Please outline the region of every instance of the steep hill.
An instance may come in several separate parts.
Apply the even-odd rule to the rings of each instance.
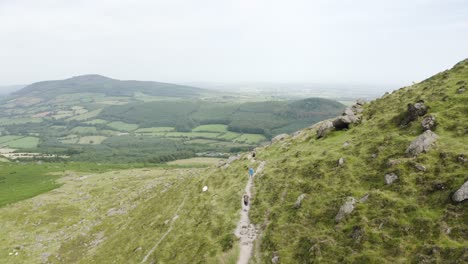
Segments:
[[[285,263],[466,263],[468,259],[468,215],[467,190],[452,196],[468,179],[468,75],[468,60],[463,60],[450,70],[442,72],[416,85],[405,87],[361,107],[357,105],[339,118],[321,123],[267,147],[258,149],[257,158],[268,162],[264,174],[256,179],[251,218],[261,229],[262,235],[258,241],[253,263],[271,263],[272,257]]]
[[[123,81],[114,79],[99,75],[84,75],[62,80],[48,81],[40,82],[29,85],[12,95],[19,96],[38,97],[42,99],[51,99],[58,95],[78,93],[100,93],[109,96],[123,96],[132,97],[136,92],[143,93],[154,96],[175,97],[188,98],[200,96],[203,92],[207,92],[206,90],[189,86],[178,85],[174,84],[157,82],[127,80]]]

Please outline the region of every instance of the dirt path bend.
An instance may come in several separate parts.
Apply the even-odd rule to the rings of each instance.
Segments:
[[[249,214],[251,204],[249,200],[249,206],[244,206],[243,199],[241,199],[242,205],[241,215],[235,231],[235,235],[240,239],[240,254],[238,259],[237,264],[247,264],[252,254],[254,242],[257,236],[257,231],[254,225],[250,223]],[[265,166],[265,161],[262,161],[255,172],[253,176],[249,178],[245,188],[245,193],[251,198],[251,191],[253,183],[255,176],[262,172]],[[254,158],[250,158],[250,160],[255,162]]]
[[[179,218],[178,212],[184,204],[186,199],[186,195],[183,200],[176,210],[171,220],[169,229],[167,230],[151,249],[144,258],[141,263],[145,263],[151,255],[152,255],[159,245],[171,231],[172,231],[174,222]]]

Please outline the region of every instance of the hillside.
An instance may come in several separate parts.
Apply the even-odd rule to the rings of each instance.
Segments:
[[[99,75],[83,75],[63,80],[47,81],[35,83],[27,86],[19,91],[15,92],[12,96],[20,96],[37,97],[44,100],[53,98],[58,95],[81,93],[99,93],[107,96],[126,97],[131,97],[136,93],[142,93],[153,96],[172,97],[186,98],[197,97],[207,91],[203,89],[187,86],[157,82],[127,80],[123,81],[114,79]]]
[[[257,158],[268,162],[264,174],[256,179],[251,218],[260,228],[262,234],[256,245],[257,249],[253,263],[270,263],[275,255],[283,263],[464,263],[468,260],[468,203],[454,201],[453,195],[468,179],[468,90],[468,59],[457,64],[450,70],[442,72],[416,85],[405,87],[363,106],[362,116],[344,130],[338,118],[332,123],[323,122],[283,140],[257,151]],[[422,135],[425,141],[412,142]],[[356,106],[354,110],[359,115],[360,107]],[[423,130],[430,129],[438,136]]]
[[[241,95],[237,97],[192,87],[152,82],[120,81],[97,75],[86,75],[59,81],[46,81],[33,84],[2,100],[0,107],[0,155],[7,158],[60,160],[112,162],[143,162],[158,163],[183,158],[198,156],[225,156],[250,149],[276,135],[282,133],[289,133],[313,123],[336,115],[344,108],[343,104],[331,100],[314,98],[292,101],[266,101]],[[26,153],[22,155],[11,152]]]

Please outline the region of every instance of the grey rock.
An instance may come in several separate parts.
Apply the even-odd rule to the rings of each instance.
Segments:
[[[362,99],[358,99],[356,102],[356,106],[357,105],[363,106],[365,103],[366,102]]]
[[[345,148],[349,146],[351,144],[347,141],[343,143],[343,147]]]
[[[278,255],[275,254],[272,258],[271,262],[275,264],[279,263],[279,259],[280,260]]]
[[[389,173],[384,176],[385,183],[388,185],[392,184],[394,181],[398,179],[398,176],[394,173]]]
[[[458,94],[460,94],[466,91],[466,88],[459,88],[457,91]]]
[[[356,202],[355,198],[353,197],[347,197],[345,202],[340,208],[336,216],[335,217],[335,222],[338,223],[346,216],[350,214],[351,214],[355,207],[354,206]]]
[[[467,158],[464,154],[460,154],[457,158],[457,161],[461,163],[465,163],[468,162],[468,156]]]
[[[344,165],[345,160],[344,159],[342,156],[338,161],[338,166],[340,166]]]
[[[466,181],[452,196],[452,200],[456,202],[461,202],[468,199],[468,181]]]
[[[297,209],[301,207],[302,201],[306,196],[306,194],[302,194],[299,196],[298,197],[294,205],[294,209],[295,208]]]
[[[362,203],[366,202],[368,199],[370,195],[368,192],[367,194],[366,194],[362,197],[361,197],[359,201]]]
[[[420,164],[415,164],[414,167],[420,171],[426,172],[424,171],[426,171],[426,167]]]
[[[351,232],[351,237],[355,242],[359,243],[361,240],[364,234],[364,230],[358,226],[354,226],[353,229],[352,234]]]
[[[276,142],[284,140],[290,136],[287,134],[281,134],[276,136],[272,139],[273,144],[275,142]]]
[[[426,116],[425,116],[422,121],[421,124],[424,130],[434,130],[436,126],[436,118],[434,116],[430,115]]]
[[[424,105],[424,101],[421,100],[414,104],[408,104],[407,109],[407,111],[406,115],[401,124],[401,126],[407,126],[410,122],[414,121],[420,116],[422,116],[426,114],[427,112],[427,108],[425,104]]]
[[[401,164],[401,161],[396,159],[390,159],[388,160],[386,165],[389,167],[393,167],[398,165]]]
[[[438,137],[435,133],[430,130],[426,130],[425,132],[412,141],[407,149],[406,148],[406,153],[411,156],[417,156],[422,153],[428,151],[436,141]]]
[[[377,158],[377,154],[375,153],[374,153],[370,156],[374,159]]]
[[[333,123],[330,121],[328,120],[323,122],[318,126],[317,131],[317,138],[321,138],[324,137],[330,132],[334,129]]]
[[[333,122],[333,127],[338,130],[341,130],[349,128],[349,125],[353,123],[354,118],[355,117],[351,118],[347,115],[342,115],[344,116],[337,117]]]

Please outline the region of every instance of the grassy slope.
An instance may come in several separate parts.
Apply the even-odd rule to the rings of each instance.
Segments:
[[[173,229],[162,241],[153,253],[149,255],[147,263],[186,263],[187,259],[194,263],[235,263],[239,251],[233,233],[238,216],[241,193],[245,184],[248,161],[244,160],[224,170],[216,168],[152,168],[81,173],[66,171],[60,174],[68,175],[59,180],[61,187],[41,195],[0,208],[0,222],[2,226],[0,233],[0,258],[18,263],[36,263],[48,261],[52,263],[140,263],[145,256],[170,227],[170,223],[177,211],[178,218],[173,221]],[[210,188],[206,194],[200,191],[205,184]],[[7,254],[17,252],[18,256],[10,256]],[[60,171],[65,168],[55,168]]]
[[[255,196],[253,201],[252,218],[255,223],[263,224],[263,234],[255,262],[260,263],[270,263],[274,251],[278,253],[283,263],[316,263],[321,262],[344,263],[438,263],[442,262],[461,263],[468,260],[468,217],[466,213],[468,203],[452,204],[449,196],[467,180],[467,164],[457,163],[457,155],[468,152],[468,92],[457,94],[457,89],[463,84],[456,84],[462,80],[468,83],[468,60],[456,65],[452,70],[441,73],[421,83],[402,89],[366,105],[362,123],[354,126],[347,131],[335,131],[324,139],[316,139],[314,130],[305,131],[298,138],[281,142],[260,150],[257,155],[268,162],[266,173],[257,179]],[[429,113],[436,116],[439,124],[435,131],[441,137],[432,150],[414,159],[405,157],[405,149],[413,139],[423,132],[420,126],[421,118],[406,128],[402,128],[397,124],[408,103],[413,103],[421,99],[430,107]],[[357,200],[366,194],[370,195],[366,202],[357,204],[354,212],[338,225],[333,220],[346,196],[354,196]],[[392,185],[384,185],[384,174],[394,172],[401,177]],[[300,209],[293,209],[294,202],[301,193],[307,194]],[[413,166],[417,162],[427,167],[427,172],[420,172]],[[337,161],[342,156],[345,160],[344,166],[338,168]],[[386,163],[391,159],[398,160],[400,164],[390,166]],[[345,141],[351,144],[347,147],[342,147]],[[372,159],[374,152],[378,156]]]

